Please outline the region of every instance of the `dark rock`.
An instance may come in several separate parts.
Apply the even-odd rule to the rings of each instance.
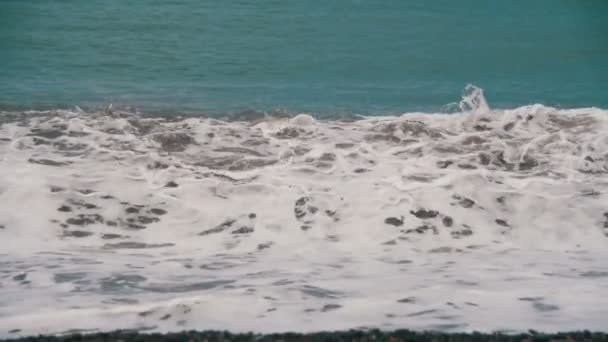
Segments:
[[[386,224],[396,226],[394,227],[402,226],[404,222],[404,219],[402,215],[401,218],[391,217],[386,218],[384,222]]]
[[[111,226],[117,226],[117,222],[113,221],[106,221],[106,225]]]
[[[420,219],[429,219],[437,217],[439,213],[437,211],[431,210],[420,209],[416,211],[410,211],[411,214]]]
[[[60,192],[65,190],[64,188],[55,186],[51,186],[50,189],[51,193]]]
[[[505,202],[506,198],[503,196],[499,196],[501,197],[497,197],[496,200],[499,203],[503,205],[505,204]]]
[[[170,182],[166,183],[165,187],[170,188],[175,188],[179,186],[176,182],[172,181],[168,181]]]
[[[70,207],[66,205],[63,205],[57,209],[58,211],[65,212],[70,212],[72,211],[71,207]]]
[[[583,159],[590,162],[594,162],[595,161],[591,156],[587,156]]]
[[[128,207],[125,211],[128,213],[139,213],[140,211],[140,209],[133,207]]]
[[[453,224],[453,219],[449,216],[445,216],[444,218],[443,216],[442,223],[447,227],[451,227]]]
[[[299,227],[301,228],[300,229],[304,231],[306,231],[312,228],[310,225],[303,225]]]
[[[254,213],[250,213],[248,216],[249,219],[254,219],[256,218],[256,214]]]
[[[167,319],[171,318],[171,314],[167,314],[163,316],[159,319],[162,320],[169,320]]]
[[[150,211],[152,214],[161,216],[167,213],[167,211],[159,208],[154,208],[150,209]]]
[[[368,169],[362,168],[358,168],[356,169],[352,172],[357,173],[362,173],[367,172],[370,170]]]

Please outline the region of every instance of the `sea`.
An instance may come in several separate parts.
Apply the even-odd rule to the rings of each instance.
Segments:
[[[358,329],[504,332],[583,330],[605,331],[608,314],[608,0],[457,1],[363,0],[258,1],[116,0],[0,0],[0,339],[43,334],[89,333],[119,329],[150,332],[214,329],[236,332],[307,332]]]

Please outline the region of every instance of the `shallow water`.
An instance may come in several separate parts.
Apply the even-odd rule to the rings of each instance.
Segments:
[[[151,118],[123,111],[84,112],[80,111],[4,112],[0,133],[0,336],[57,333],[79,329],[91,331],[123,328],[160,331],[192,329],[229,329],[235,331],[315,331],[366,327],[488,331],[605,329],[608,287],[608,112],[595,108],[564,110],[534,104],[509,110],[490,110],[479,88],[469,87],[459,106],[465,111],[452,114],[405,113],[401,116],[345,118],[341,120],[319,120],[305,114],[229,121],[197,117],[177,119]]]

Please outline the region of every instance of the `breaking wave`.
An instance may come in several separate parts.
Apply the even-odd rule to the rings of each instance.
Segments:
[[[491,110],[478,87],[468,86],[456,113],[407,113],[400,116],[356,117],[322,120],[306,114],[237,119],[146,117],[133,112],[60,110],[0,113],[0,299],[0,336],[39,333],[57,333],[77,328],[88,331],[122,328],[160,331],[210,328],[267,331],[301,331],[363,327],[462,330],[559,329],[602,328],[607,311],[608,181],[608,111],[599,108],[557,109],[536,104],[507,110]],[[577,296],[559,296],[560,291],[577,291]]]

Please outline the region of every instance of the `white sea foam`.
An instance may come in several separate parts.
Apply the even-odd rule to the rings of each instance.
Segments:
[[[294,117],[230,122],[208,118],[160,119],[119,112],[57,111],[1,114],[0,140],[0,336],[126,328],[163,331],[191,329],[218,329],[268,331],[305,331],[364,327],[457,330],[538,330],[604,329],[608,308],[608,111],[595,108],[564,110],[535,105],[508,110],[490,110],[480,89],[470,87],[459,105],[466,112],[451,114],[408,113],[398,117],[375,117],[323,122],[303,113]]]

